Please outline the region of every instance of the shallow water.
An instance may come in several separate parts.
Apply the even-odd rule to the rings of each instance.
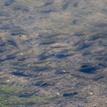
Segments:
[[[0,107],[107,107],[107,49],[107,14],[106,10],[107,0],[0,0]]]

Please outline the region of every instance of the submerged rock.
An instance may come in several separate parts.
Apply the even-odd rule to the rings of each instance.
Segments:
[[[92,65],[88,64],[85,64],[81,66],[80,71],[80,72],[88,74],[95,74],[97,69],[97,68]]]

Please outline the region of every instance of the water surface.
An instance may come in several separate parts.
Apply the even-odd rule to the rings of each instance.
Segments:
[[[107,107],[107,84],[106,86],[107,80],[107,23],[107,1],[105,0],[0,0],[0,107]]]

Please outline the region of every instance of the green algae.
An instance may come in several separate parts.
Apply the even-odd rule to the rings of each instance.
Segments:
[[[48,103],[50,101],[54,100],[54,99],[58,97],[56,96],[33,96],[30,98],[29,99],[25,98],[20,98],[16,96],[12,96],[8,97],[7,96],[4,96],[0,97],[0,107],[14,107],[16,105],[26,105],[39,104],[43,103],[42,104],[44,103]]]
[[[39,103],[44,102],[44,103],[50,101],[48,100],[52,100],[56,98],[58,96],[32,96],[30,100],[33,102],[35,102],[35,101]]]
[[[11,87],[6,87],[8,86],[4,87],[0,87],[0,93],[10,94],[14,92],[15,90],[15,88]]]
[[[41,96],[35,95],[34,97],[34,95],[30,97],[26,98],[24,97],[20,97],[18,96],[19,94],[20,93],[24,91],[25,90],[20,90],[22,89],[20,86],[20,88],[16,86],[17,87],[9,86],[11,87],[7,86],[4,86],[0,87],[0,95],[1,93],[0,100],[0,107],[11,107],[15,105],[27,105],[38,104],[47,103],[54,100],[54,99],[58,97],[56,96],[51,96],[53,95],[45,96]]]
[[[17,87],[13,86],[15,87],[11,86],[1,86],[0,89],[0,93],[5,94],[13,94],[17,93],[21,90],[23,89],[21,87]]]
[[[30,105],[34,104],[47,103],[52,100],[56,98],[56,96],[33,96],[29,98],[20,98],[16,96],[11,96],[8,101],[9,101],[9,105]]]
[[[0,107],[9,107],[7,104],[8,101],[7,100],[5,97],[0,97]]]

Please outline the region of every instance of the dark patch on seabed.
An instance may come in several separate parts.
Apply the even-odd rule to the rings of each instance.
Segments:
[[[107,1],[105,0],[0,0],[0,107],[107,107],[107,44]]]

